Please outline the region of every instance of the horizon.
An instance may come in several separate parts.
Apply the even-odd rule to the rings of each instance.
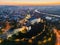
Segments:
[[[20,6],[44,6],[49,5],[47,6],[54,5],[60,5],[60,2],[42,2],[44,3],[40,2],[34,2],[36,3],[32,2],[0,2],[0,5],[11,5],[15,6],[13,5]]]

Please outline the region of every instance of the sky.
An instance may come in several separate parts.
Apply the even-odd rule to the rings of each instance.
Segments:
[[[54,5],[55,3],[55,5],[59,4],[60,6],[60,0],[0,0],[0,5]]]
[[[0,0],[0,1],[9,2],[17,2],[15,1],[20,2],[59,2],[60,0]]]

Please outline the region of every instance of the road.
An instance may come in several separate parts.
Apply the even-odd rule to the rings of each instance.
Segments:
[[[54,33],[56,33],[56,45],[60,45],[60,30],[58,30],[54,29]]]

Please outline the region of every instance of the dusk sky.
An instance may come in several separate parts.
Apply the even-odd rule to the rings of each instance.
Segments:
[[[46,5],[50,4],[52,5],[55,4],[60,4],[60,0],[0,0],[0,5],[43,5],[48,4]]]
[[[20,2],[59,2],[60,0],[0,0],[0,1],[7,2],[17,2],[15,1]]]

